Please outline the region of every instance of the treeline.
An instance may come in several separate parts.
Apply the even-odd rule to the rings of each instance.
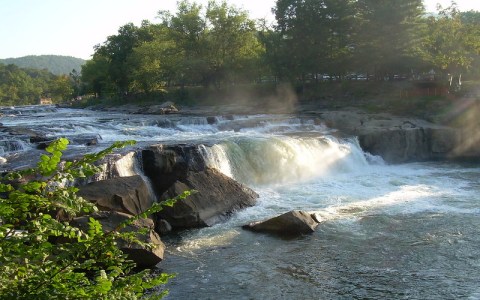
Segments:
[[[222,86],[243,83],[287,81],[297,83],[352,79],[369,80],[418,79],[426,75],[440,77],[454,84],[454,77],[458,81],[462,74],[478,77],[475,67],[480,65],[480,12],[459,12],[454,2],[450,7],[440,10],[437,15],[427,15],[421,0],[384,1],[368,0],[278,0],[273,10],[277,24],[271,27],[264,21],[250,19],[247,12],[225,2],[210,1],[206,8],[192,1],[179,1],[176,14],[161,10],[158,15],[160,22],[155,24],[145,21],[139,27],[129,24],[121,27],[116,35],[109,36],[103,44],[96,46],[94,55],[82,69],[82,78],[90,92],[101,94],[151,93],[172,86]]]
[[[41,98],[50,98],[54,102],[59,102],[72,97],[75,92],[77,84],[74,83],[71,76],[63,75],[55,75],[44,69],[41,70],[37,69],[21,68],[13,64],[5,65],[0,63],[0,105],[23,105],[38,104]],[[76,75],[78,80],[79,74]]]

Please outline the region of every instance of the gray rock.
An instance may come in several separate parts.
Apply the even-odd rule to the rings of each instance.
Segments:
[[[135,175],[136,176],[123,177],[119,177],[111,179],[93,182],[79,188],[78,195],[96,204],[101,210],[110,210],[135,215],[143,212],[150,207],[155,200],[154,196],[150,192],[148,186],[141,176]]]
[[[131,244],[121,240],[117,241],[120,249],[129,256],[128,257],[136,263],[138,267],[152,267],[162,261],[164,257],[165,246],[160,239],[159,235],[153,230],[154,225],[152,219],[138,219],[131,225],[121,230],[123,232],[137,232],[144,227],[150,230],[146,235],[137,234],[137,238],[143,242],[154,245],[152,249],[142,247],[136,244]],[[106,232],[114,230],[121,223],[131,217],[131,215],[118,212],[104,212],[106,211],[93,214],[90,216],[84,216],[76,218],[72,221],[72,224],[81,228],[87,229],[89,217],[92,217],[100,222],[104,231]]]
[[[205,169],[204,171],[196,172],[188,172],[186,178],[178,179],[161,197],[162,200],[174,197],[188,190],[194,190],[197,192],[183,200],[179,201],[172,207],[166,207],[158,213],[158,217],[166,220],[171,224],[174,229],[180,229],[210,226],[226,219],[235,211],[247,207],[255,205],[258,195],[252,190],[244,186],[214,169]]]
[[[188,172],[198,172],[206,169],[206,163],[198,147],[194,145],[176,145],[168,146],[159,144],[157,145],[153,145],[142,151],[143,168],[144,172],[151,180],[153,188],[157,195],[161,195],[177,181],[184,181],[187,177]]]
[[[273,218],[263,221],[253,222],[249,224],[243,226],[243,228],[251,231],[258,232],[263,232],[275,234],[277,235],[290,237],[291,236],[296,236],[304,234],[308,234],[314,232],[319,223],[313,218],[311,214],[303,211],[296,211],[294,210]]]

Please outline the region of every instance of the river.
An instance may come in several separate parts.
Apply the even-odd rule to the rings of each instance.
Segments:
[[[211,166],[254,189],[260,196],[257,205],[234,214],[227,222],[203,229],[186,231],[162,239],[167,245],[166,259],[159,265],[163,271],[178,274],[168,285],[171,294],[166,299],[480,299],[480,222],[479,183],[480,165],[447,162],[431,162],[388,165],[380,158],[362,152],[355,137],[342,137],[334,130],[309,117],[286,115],[217,116],[213,121],[201,116],[151,116],[34,106],[2,110],[1,123],[6,126],[22,126],[53,136],[98,136],[100,149],[117,140],[135,139],[140,145],[155,143],[188,143],[203,144],[202,152]],[[293,209],[315,212],[324,219],[314,234],[288,239],[241,230],[240,225],[274,216]],[[32,150],[32,146],[20,137],[1,136],[0,153],[3,166]],[[72,145],[80,151],[91,151],[92,146]]]

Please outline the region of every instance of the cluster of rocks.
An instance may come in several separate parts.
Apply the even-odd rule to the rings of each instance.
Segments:
[[[143,106],[127,104],[126,105],[116,106],[112,107],[99,105],[98,106],[88,107],[91,109],[105,111],[112,111],[125,113],[130,114],[146,114],[159,115],[174,114],[180,112],[176,106],[173,102],[168,101],[164,103],[156,105],[151,105]]]
[[[0,145],[4,147],[4,149],[15,149],[19,147],[18,143],[21,141],[32,144],[38,149],[44,149],[56,138],[48,136],[44,133],[20,126],[4,126],[0,124]],[[70,143],[76,145],[84,145],[88,146],[97,145],[101,138],[99,135],[83,134],[78,135],[67,135],[63,137],[69,139]]]
[[[171,230],[177,230],[210,226],[227,218],[236,210],[255,205],[258,196],[254,191],[217,171],[206,166],[197,146],[191,145],[175,146],[153,145],[139,151],[135,154],[141,161],[145,176],[137,175],[117,177],[114,172],[106,171],[114,176],[106,176],[104,180],[91,182],[80,187],[79,195],[88,200],[95,203],[104,213],[92,215],[106,228],[114,228],[127,217],[142,213],[155,202],[173,198],[181,194],[185,191],[195,191],[192,195],[182,200],[177,201],[172,207],[166,207],[158,213],[126,230],[136,230],[141,227],[149,229],[149,233],[144,240],[155,245],[154,250],[138,247],[133,248],[129,245],[122,245],[122,249],[140,266],[154,266],[163,259],[164,246],[159,237]],[[80,223],[85,222],[85,216],[74,221]]]

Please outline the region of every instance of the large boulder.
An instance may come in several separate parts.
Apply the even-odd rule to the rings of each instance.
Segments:
[[[78,195],[96,204],[101,210],[110,210],[135,215],[143,212],[150,207],[155,201],[154,195],[150,191],[148,186],[141,176],[135,175],[136,176],[121,177],[93,182],[79,188]]]
[[[165,246],[160,239],[159,235],[153,230],[154,224],[151,219],[141,219],[134,220],[133,224],[122,229],[121,232],[138,232],[137,238],[142,242],[153,245],[152,248],[143,247],[137,244],[133,244],[120,240],[117,241],[119,248],[132,260],[140,267],[146,268],[154,266],[163,260],[164,254]],[[88,227],[89,217],[92,217],[100,222],[104,231],[108,232],[116,229],[119,224],[127,220],[132,215],[111,211],[110,212],[102,211],[89,216],[84,216],[76,218],[72,221],[72,224],[86,230]],[[147,234],[139,234],[140,229],[149,229]]]
[[[306,212],[294,210],[264,221],[253,222],[243,226],[244,229],[250,230],[256,232],[265,232],[287,237],[296,236],[304,234],[308,234],[314,232],[319,223],[317,218]]]
[[[210,226],[226,219],[236,210],[255,205],[258,195],[252,190],[239,183],[216,170],[207,168],[203,171],[197,172],[187,172],[186,177],[178,180],[160,197],[163,200],[174,197],[188,190],[195,190],[195,193],[183,200],[177,201],[173,207],[166,207],[158,213],[158,217],[167,221],[175,229],[181,229]]]
[[[145,175],[149,177],[152,183],[154,191],[157,195],[161,195],[177,181],[185,181],[189,172],[198,172],[206,169],[206,163],[198,146],[194,145],[168,145],[156,144],[158,145],[153,145],[143,150],[142,153],[143,168]]]

